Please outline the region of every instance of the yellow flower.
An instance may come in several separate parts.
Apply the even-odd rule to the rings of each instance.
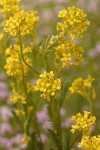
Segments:
[[[87,18],[87,16],[82,9],[76,8],[75,6],[71,6],[73,7],[69,7],[66,11],[65,9],[60,11],[59,12],[58,17],[62,19],[60,23],[59,21],[57,24],[57,29],[61,34],[64,33],[62,34],[69,33],[67,34],[73,38],[81,37],[86,30],[90,23]]]
[[[72,94],[78,94],[84,97],[87,97],[89,91],[91,90],[93,95],[91,96],[94,98],[96,98],[96,95],[93,94],[95,94],[93,89],[95,88],[93,87],[92,82],[96,79],[93,78],[89,75],[88,74],[88,78],[84,80],[84,79],[80,77],[74,80],[71,87],[70,86],[69,90],[71,93]]]
[[[82,140],[81,141],[78,146],[79,147],[84,148],[86,150],[100,150],[100,135],[96,136],[98,137],[95,136],[91,137],[87,136],[83,136]]]
[[[77,46],[76,44],[71,42],[66,41],[62,43],[62,44],[55,47],[55,52],[56,58],[58,61],[59,59],[62,65],[62,68],[64,68],[68,66],[70,66],[79,65],[83,60],[83,55],[84,51],[82,47]]]
[[[36,90],[42,92],[41,97],[42,97],[48,100],[48,102],[51,98],[52,97],[56,97],[57,93],[57,91],[61,89],[61,79],[55,79],[55,73],[54,75],[53,71],[48,72],[50,73],[44,72],[44,74],[41,74],[39,79],[37,80],[36,85]]]
[[[0,0],[0,12],[2,15],[3,13],[6,19],[13,15],[17,12],[21,10],[23,8],[19,6],[19,4],[20,0]]]
[[[80,113],[79,112],[76,116],[72,116],[72,120],[75,121],[75,124],[70,127],[72,127],[71,132],[73,133],[77,130],[83,132],[84,135],[88,135],[89,133],[90,127],[92,127],[95,123],[96,119],[95,116],[91,116],[90,113],[91,112],[84,111],[84,115],[83,115]]]
[[[16,111],[16,115],[19,116],[24,116],[25,114],[24,110],[20,109],[17,109]]]
[[[26,104],[26,94],[21,92],[16,92],[18,91],[13,90],[13,93],[10,98],[10,102],[14,103],[17,104],[15,103],[22,104]]]
[[[39,19],[38,15],[37,17],[36,15],[36,11],[31,11],[27,12],[21,11],[17,13],[14,15],[15,16],[8,18],[10,19],[6,21],[5,32],[9,32],[10,35],[15,36],[19,34],[20,32],[20,35],[24,36],[30,34],[32,34],[35,29],[36,29],[37,23]]]
[[[7,47],[6,53],[5,51],[7,57],[6,62],[6,64],[4,68],[5,68],[8,75],[8,76],[12,76],[22,78],[24,72],[24,76],[26,76],[29,70],[29,68],[23,61],[21,57],[20,46],[18,45],[14,45],[14,47],[13,49],[11,45],[8,49]],[[28,47],[25,48],[23,44],[22,49],[24,58],[26,62],[30,65],[31,65],[31,60],[28,56],[28,55],[31,51],[31,49],[32,48]]]
[[[27,92],[30,93],[36,91],[36,86],[31,84],[31,83],[28,82],[27,85]]]
[[[21,143],[26,144],[30,144],[28,143],[32,140],[31,139],[28,135],[23,135],[25,136],[21,139]]]

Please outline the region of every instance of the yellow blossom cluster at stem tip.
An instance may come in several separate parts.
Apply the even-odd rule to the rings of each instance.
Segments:
[[[55,49],[56,53],[55,51],[56,57],[57,58],[55,59],[60,60],[61,64],[62,64],[62,68],[64,68],[70,65],[79,65],[83,60],[83,55],[84,51],[82,47],[80,47],[75,43],[70,42],[66,41],[60,45],[56,46]]]
[[[42,92],[41,97],[42,97],[48,100],[49,102],[52,96],[53,97],[55,98],[57,94],[57,91],[61,89],[61,79],[55,79],[55,73],[54,75],[53,71],[48,72],[50,73],[45,72],[39,76],[39,78],[36,83],[36,90]]]
[[[24,36],[30,34],[32,34],[36,28],[38,20],[39,20],[39,17],[37,16],[36,15],[37,12],[35,11],[29,11],[27,12],[21,11],[15,14],[15,15],[11,17],[6,21],[6,25],[4,29],[6,31],[4,32],[9,32],[10,35],[15,36],[20,34],[20,35]]]
[[[25,114],[24,110],[20,109],[17,109],[15,113],[17,114],[15,115],[22,117],[20,116],[25,116]]]
[[[72,127],[71,132],[73,133],[77,130],[83,133],[83,135],[87,135],[90,134],[90,131],[89,131],[91,127],[95,124],[96,118],[95,116],[91,116],[90,113],[91,112],[84,111],[84,112],[83,116],[81,113],[79,113],[75,116],[72,116],[72,120],[75,121],[75,124],[70,127]]]
[[[0,12],[2,15],[3,13],[6,19],[7,19],[11,16],[18,12],[23,8],[19,6],[19,4],[20,0],[0,0]]]
[[[31,84],[30,82],[27,82],[27,93],[30,93],[35,91],[36,90],[36,86]]]
[[[19,104],[26,104],[26,94],[25,93],[14,90],[13,89],[13,93],[10,97],[10,102],[14,103],[14,104],[18,103]]]
[[[26,144],[30,144],[28,143],[32,140],[31,139],[28,135],[24,135],[22,139],[21,138],[21,143]]]
[[[8,75],[8,76],[12,76],[22,78],[24,74],[24,76],[26,76],[29,70],[29,67],[23,62],[21,54],[20,46],[16,44],[15,43],[14,48],[11,46],[8,48],[7,49],[5,52],[6,56],[7,56],[6,63],[4,68],[5,68]],[[22,45],[23,56],[25,60],[27,63],[27,64],[31,65],[31,60],[28,56],[28,54],[32,51],[30,47],[24,47],[24,45]]]
[[[90,23],[87,18],[87,16],[82,9],[76,8],[75,6],[71,6],[73,7],[69,7],[66,11],[65,9],[60,11],[59,12],[58,17],[62,19],[60,23],[59,21],[57,24],[57,29],[62,35],[66,33],[71,37],[74,39],[74,38],[81,37],[86,30]]]
[[[23,115],[23,118],[26,114],[24,109],[23,111],[23,108],[19,108],[21,109],[17,109],[15,112],[17,116],[22,117]],[[30,115],[31,114],[33,110],[33,106],[29,106],[28,108],[27,106],[27,112],[28,114],[26,115]]]
[[[92,92],[92,96],[94,100],[96,98],[96,94],[93,86],[92,83],[92,82],[96,79],[92,78],[89,74],[87,79],[84,79],[80,77],[74,80],[71,87],[70,86],[69,90],[71,93],[72,94],[78,94],[84,97],[87,97],[89,93],[90,90]]]
[[[87,136],[83,136],[82,140],[81,141],[78,146],[79,147],[84,148],[86,150],[100,150],[100,135],[96,136],[98,137],[95,136],[91,137]]]

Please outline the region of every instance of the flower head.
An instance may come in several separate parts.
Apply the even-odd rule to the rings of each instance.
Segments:
[[[73,94],[78,94],[84,97],[87,97],[89,91],[92,91],[92,95],[93,93],[92,97],[95,98],[96,96],[95,95],[95,91],[93,86],[92,83],[95,79],[93,78],[89,75],[88,74],[88,78],[84,80],[84,79],[80,77],[74,80],[71,87],[70,86],[69,91]]]
[[[96,136],[98,137],[95,136],[91,137],[87,136],[83,136],[83,137],[80,143],[79,142],[79,147],[84,148],[86,150],[100,150],[100,135]]]
[[[86,30],[90,23],[87,18],[87,16],[82,9],[76,8],[75,6],[71,6],[73,7],[69,7],[66,11],[65,9],[60,11],[59,12],[58,17],[62,19],[62,21],[57,23],[57,29],[61,34],[65,34],[67,32],[69,36],[73,37],[71,38],[81,37]]]
[[[95,123],[96,119],[95,116],[91,116],[90,113],[91,112],[84,111],[84,112],[83,116],[81,113],[79,113],[75,116],[72,117],[72,120],[75,121],[75,124],[70,127],[72,127],[71,132],[73,133],[77,130],[83,132],[83,134],[87,135],[88,133],[89,135],[89,131],[90,127],[92,127]]]
[[[8,76],[20,77],[21,78],[24,71],[24,75],[26,76],[29,70],[29,67],[25,64],[21,58],[20,46],[16,44],[16,46],[15,44],[13,49],[11,45],[8,49],[7,47],[6,53],[6,57],[7,56],[5,68],[7,72]],[[32,48],[28,47],[25,48],[23,44],[22,48],[25,61],[30,65],[31,65],[31,60],[28,56],[28,55],[31,51],[31,49]]]
[[[21,93],[14,90],[13,89],[13,93],[10,98],[10,102],[15,103],[22,104],[26,104],[26,94],[25,93]]]
[[[38,91],[42,92],[41,97],[46,98],[44,99],[50,100],[51,97],[55,97],[57,95],[57,91],[61,89],[61,79],[55,79],[55,73],[54,75],[53,71],[48,72],[50,73],[44,72],[44,73],[39,76],[41,77],[37,80],[36,85],[37,83],[36,87]]]
[[[24,36],[27,35],[32,34],[32,33],[35,29],[37,25],[37,23],[39,19],[38,15],[37,17],[36,15],[36,11],[31,11],[27,12],[21,11],[15,14],[15,15],[9,18],[10,19],[6,21],[5,32],[9,32],[10,35],[15,36],[19,34],[20,32],[20,35]]]
[[[2,15],[3,13],[6,19],[7,19],[11,16],[18,12],[23,8],[19,6],[19,4],[20,0],[0,0],[0,12]]]
[[[62,67],[63,68],[67,67],[68,66],[72,66],[76,65],[75,66],[80,64],[83,60],[83,55],[84,51],[82,47],[77,46],[76,44],[71,42],[66,41],[60,45],[56,46],[55,49],[56,59],[59,60],[60,60]]]

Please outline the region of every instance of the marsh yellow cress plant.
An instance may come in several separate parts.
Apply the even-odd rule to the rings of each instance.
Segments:
[[[56,98],[57,92],[58,91],[61,89],[61,79],[55,79],[55,73],[54,75],[53,71],[52,71],[48,73],[44,72],[44,73],[39,76],[41,77],[37,80],[36,85],[37,83],[36,90],[42,92],[44,92],[39,96],[43,97],[43,98],[48,100],[49,102],[52,97]]]
[[[87,136],[83,136],[82,140],[81,141],[78,146],[79,147],[81,147],[86,150],[99,150],[100,148],[100,135],[96,136],[98,137],[95,136],[91,137]]]
[[[15,36],[19,34],[20,32],[20,35],[24,36],[32,33],[36,29],[37,23],[39,19],[38,15],[37,17],[36,15],[36,11],[34,11],[24,12],[23,10],[21,11],[20,11],[15,14],[13,15],[15,16],[10,17],[9,20],[6,21],[6,23],[5,32],[9,32],[10,35]]]
[[[91,136],[91,128],[96,122],[96,117],[92,115],[93,113],[93,101],[96,97],[96,93],[93,84],[94,78],[89,75],[87,79],[80,77],[74,80],[72,84],[64,78],[68,79],[67,68],[71,66],[76,67],[81,64],[84,59],[84,54],[85,50],[81,47],[77,41],[79,38],[83,37],[84,33],[87,29],[90,23],[85,12],[81,9],[74,6],[59,11],[58,16],[58,21],[56,27],[57,35],[51,35],[43,39],[39,44],[36,42],[37,37],[36,32],[38,27],[39,17],[36,11],[24,11],[23,7],[19,5],[20,0],[0,0],[0,13],[4,15],[3,27],[6,35],[11,38],[12,44],[9,43],[10,46],[5,49],[5,59],[6,57],[4,68],[6,72],[9,77],[10,83],[12,90],[12,94],[10,97],[10,101],[13,105],[15,109],[13,111],[18,122],[23,128],[23,137],[21,142],[27,144],[27,150],[43,150],[48,147],[48,149],[61,150],[69,150],[77,146],[77,140],[72,141],[72,139],[68,139],[69,135],[66,136],[64,135],[74,133],[76,131],[83,135],[78,146],[86,150],[100,150],[100,136]],[[90,108],[90,112],[84,111],[83,116],[80,112],[75,116],[71,117],[74,122],[72,126],[70,133],[62,127],[62,119],[60,114],[63,103],[66,105],[65,101],[67,97],[66,96],[68,88],[71,94],[78,94],[86,98],[89,102]],[[45,103],[48,105],[49,119],[51,122],[52,129],[47,130],[46,134],[52,136],[52,143],[49,139],[45,146],[41,139],[41,128],[37,119],[37,112],[41,105],[43,105]],[[35,79],[32,84],[31,79]]]
[[[80,77],[74,80],[71,87],[69,89],[72,95],[73,94],[78,94],[84,97],[87,97],[90,91],[91,93],[92,91],[92,97],[94,100],[96,96],[95,96],[93,84],[92,84],[95,79],[93,78],[92,78],[89,74],[87,79],[84,79]]]
[[[83,60],[83,56],[84,52],[83,48],[79,46],[75,43],[70,42],[66,40],[66,41],[63,42],[65,43],[61,43],[63,44],[57,46],[56,48],[55,46],[55,53],[57,61],[58,61],[60,60],[62,68],[64,68],[70,66],[75,66],[80,64]]]
[[[4,15],[5,19],[7,19],[13,15],[18,12],[23,8],[19,6],[19,4],[20,0],[0,0],[0,13]]]
[[[79,113],[75,116],[72,117],[72,120],[75,121],[75,125],[70,126],[72,127],[71,132],[74,133],[76,129],[77,130],[81,132],[83,132],[83,136],[85,134],[86,135],[90,134],[88,132],[91,126],[92,127],[95,123],[96,119],[95,116],[91,116],[90,113],[91,112],[84,111],[84,115],[83,115],[80,113]]]
[[[73,39],[78,37],[82,37],[84,32],[86,31],[88,26],[89,26],[90,22],[88,21],[87,16],[82,9],[76,8],[75,6],[71,6],[73,7],[69,7],[66,11],[65,9],[60,11],[59,12],[58,17],[61,18],[61,22],[58,22],[57,25],[57,31],[61,32],[59,33],[61,34],[65,34],[67,31],[67,35],[68,35]]]

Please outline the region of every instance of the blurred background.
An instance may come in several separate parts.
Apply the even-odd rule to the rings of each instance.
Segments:
[[[94,103],[93,113],[96,117],[97,118],[96,127],[94,133],[95,134],[99,134],[100,128],[100,0],[22,0],[21,2],[27,12],[27,10],[31,10],[33,9],[38,11],[38,14],[40,18],[39,22],[37,38],[37,43],[38,43],[45,37],[49,34],[50,35],[56,34],[56,23],[58,18],[57,17],[58,11],[65,8],[66,9],[70,6],[74,5],[80,8],[83,8],[84,10],[87,14],[88,18],[90,21],[90,25],[84,37],[80,40],[80,44],[85,50],[84,62],[79,66],[72,69],[66,70],[65,74],[65,78],[70,75],[79,77],[80,76],[84,77],[89,74],[93,77],[95,78],[95,80],[94,84],[97,95],[97,97]],[[3,70],[4,56],[5,42],[8,42],[3,40],[2,34],[0,34],[0,150],[24,150],[26,146],[25,144],[20,144],[20,140],[22,136],[21,129],[14,117],[12,111],[11,112],[12,105],[9,101],[9,96],[11,95],[11,91],[9,85],[9,79],[6,75],[4,68]],[[63,122],[62,126],[67,129],[70,125],[70,119],[71,115],[75,114],[78,112],[82,110],[89,110],[88,104],[86,100],[80,96],[67,94],[69,95],[66,97],[66,101],[61,112]],[[46,106],[44,106],[37,114],[37,116],[38,122],[43,125],[43,134],[41,135],[41,139],[42,139],[44,143],[48,140],[44,130],[46,130],[48,127],[51,128],[49,121],[48,123],[48,118]],[[44,122],[45,120],[45,124],[42,124]]]

